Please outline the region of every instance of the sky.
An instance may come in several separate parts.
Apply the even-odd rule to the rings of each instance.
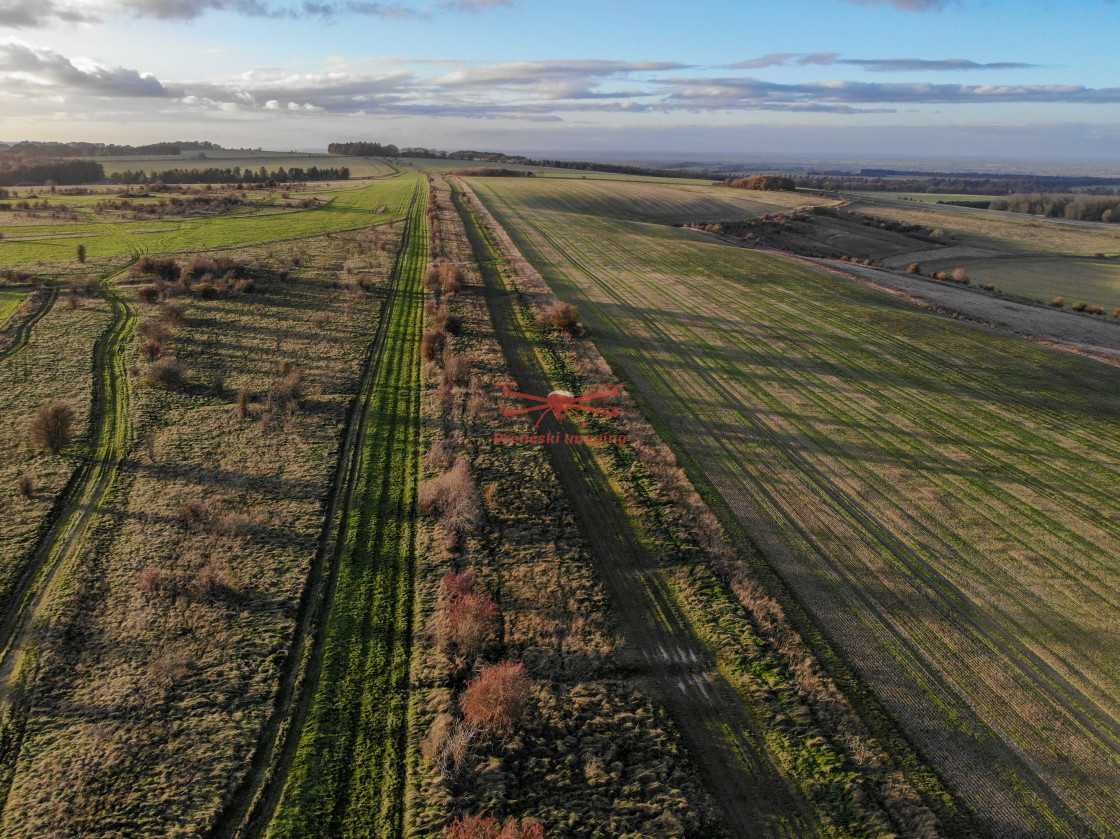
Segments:
[[[782,2],[689,2],[685,0],[276,0],[0,0],[0,141],[41,140],[129,143],[198,139],[233,147],[321,150],[331,141],[363,140],[452,150],[466,148],[571,156],[583,154],[852,157],[1083,161],[1120,166],[1120,5],[1116,0],[786,0]]]

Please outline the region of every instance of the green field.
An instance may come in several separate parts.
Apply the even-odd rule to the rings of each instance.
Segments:
[[[328,204],[312,209],[231,217],[210,217],[115,223],[91,228],[90,224],[66,224],[26,226],[0,240],[0,265],[73,259],[78,243],[85,244],[89,258],[113,256],[135,252],[157,253],[238,247],[250,244],[287,240],[358,228],[400,217],[405,214],[412,187],[412,178],[400,176],[365,186],[338,192]],[[383,214],[376,211],[381,207],[387,208]]]
[[[700,241],[684,231],[594,216],[578,192],[567,199],[550,184],[474,179],[471,184],[562,298],[577,304],[596,343],[642,394],[685,455],[693,476],[712,486],[793,593],[995,833],[1047,836],[1115,836],[1120,814],[1120,670],[1106,643],[1120,617],[1117,521],[1119,522],[1120,372],[1092,361],[934,316],[882,293],[774,257]]]
[[[0,288],[0,326],[15,312],[26,297],[28,292],[22,289],[12,289]]]
[[[905,200],[933,204],[940,202],[965,201],[992,201],[1001,196],[946,193],[913,193],[891,192],[884,194],[888,197],[900,200]],[[883,197],[884,193],[877,192],[873,193],[863,193],[855,192],[854,196],[869,198],[877,197]]]
[[[1050,302],[1054,297],[1061,296],[1068,307],[1078,301],[1102,307],[1109,313],[1120,306],[1120,260],[1098,260],[1082,257],[1006,257],[1002,258],[937,261],[933,259],[922,262],[923,271],[949,271],[961,264],[965,264],[973,285],[993,283],[1004,292]]]

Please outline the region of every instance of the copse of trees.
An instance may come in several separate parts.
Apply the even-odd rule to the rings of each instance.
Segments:
[[[153,183],[174,184],[264,184],[269,183],[347,180],[351,177],[349,167],[311,167],[306,170],[297,166],[286,170],[283,166],[276,170],[269,170],[262,166],[258,170],[236,168],[172,169],[147,173],[143,170],[118,172],[109,177],[109,182],[116,184],[149,184]]]
[[[1074,220],[1108,222],[1120,222],[1120,202],[1113,198],[1090,197],[1085,195],[1063,194],[1018,194],[995,200],[987,205],[987,209]]]
[[[793,178],[785,176],[773,175],[755,175],[744,178],[736,179],[729,178],[724,180],[724,185],[733,188],[752,190],[793,191],[797,188]]]

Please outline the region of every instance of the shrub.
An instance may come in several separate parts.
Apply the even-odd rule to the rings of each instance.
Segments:
[[[441,286],[439,266],[433,262],[426,270],[423,281],[424,288],[429,292],[434,294],[439,291]]]
[[[179,575],[165,569],[153,565],[145,568],[140,574],[137,581],[140,591],[149,597],[168,596],[173,596],[178,593],[181,581]]]
[[[39,449],[53,455],[59,454],[70,444],[73,435],[72,428],[74,412],[70,406],[62,403],[42,406],[31,421],[30,435],[32,442]]]
[[[535,320],[535,326],[543,331],[554,330],[564,331],[570,334],[575,334],[579,326],[579,312],[576,306],[569,304],[558,302],[546,308],[543,312],[538,314]]]
[[[461,286],[461,270],[458,264],[449,262],[445,262],[440,265],[439,272],[441,290],[445,293],[453,293],[459,290]]]
[[[137,295],[139,302],[147,304],[153,304],[159,301],[159,290],[155,285],[150,284],[141,286],[137,290]]]
[[[1070,307],[1075,311],[1082,312],[1087,308],[1087,304],[1082,301],[1077,301]]]
[[[473,528],[480,521],[481,511],[476,486],[466,458],[460,457],[450,470],[424,482],[420,487],[419,496],[420,507],[426,514],[438,517],[440,524],[448,530],[457,533],[463,533]]]
[[[186,325],[189,321],[186,315],[186,304],[179,302],[165,302],[160,307],[159,312],[163,320],[169,324],[176,326],[181,326]]]
[[[151,340],[166,344],[172,336],[170,330],[163,324],[155,320],[145,320],[137,328],[138,334]]]
[[[30,473],[24,472],[18,476],[17,483],[17,490],[20,496],[25,499],[31,499],[35,492],[35,479]]]
[[[433,442],[426,458],[426,463],[429,468],[439,471],[448,470],[455,462],[455,447],[453,442],[445,437]]]
[[[441,359],[447,344],[447,337],[446,333],[439,329],[430,329],[423,332],[421,340],[421,355],[426,360],[432,361]]]
[[[495,665],[484,667],[477,677],[469,682],[460,698],[460,706],[467,722],[481,730],[509,734],[521,718],[531,694],[532,686],[523,663],[506,660]]]
[[[453,648],[468,659],[474,659],[481,655],[487,647],[496,640],[501,623],[501,616],[498,604],[488,595],[468,592],[443,603],[436,617],[437,642],[441,650],[447,651]]]
[[[1064,298],[1060,296],[1053,298],[1049,305],[1056,307],[1060,307],[1064,306]]]
[[[969,280],[968,274],[964,268],[955,268],[952,274],[953,281],[968,284]]]
[[[187,369],[173,357],[164,357],[152,364],[147,370],[144,377],[145,384],[151,387],[171,391],[180,391],[186,386]]]
[[[238,392],[236,414],[239,419],[244,419],[248,416],[250,396],[246,388],[241,388]]]
[[[996,287],[994,283],[987,283],[989,284],[985,284],[984,288],[987,290],[991,291],[995,291]]]
[[[1120,318],[1120,308],[1117,308],[1113,310],[1112,315],[1114,318]]]
[[[444,357],[444,381],[449,384],[456,385],[462,384],[467,378],[469,371],[469,363],[464,357],[458,356]]]
[[[193,290],[194,295],[200,299],[205,300],[213,299],[217,294],[217,290],[213,284],[206,282],[196,284]]]
[[[936,279],[946,281],[950,279],[950,275],[945,272],[939,272],[935,274]]]
[[[1103,308],[1098,306],[1086,306],[1085,312],[1089,314],[1104,314]]]
[[[140,352],[141,356],[148,362],[152,362],[160,358],[163,354],[164,348],[162,343],[153,339],[148,341],[141,347]]]
[[[906,272],[909,274],[918,274],[920,271],[920,267],[918,263],[912,263],[907,267]]]

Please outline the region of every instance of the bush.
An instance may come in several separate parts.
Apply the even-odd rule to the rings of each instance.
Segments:
[[[909,274],[918,274],[920,271],[920,267],[918,263],[912,263],[907,267],[906,272]]]
[[[487,647],[497,639],[502,620],[498,604],[488,595],[472,592],[467,592],[443,601],[435,618],[437,644],[442,651],[447,652],[453,649],[465,657],[473,660],[482,654]]]
[[[451,385],[461,385],[466,379],[469,373],[469,363],[464,357],[458,356],[444,357],[444,381]]]
[[[440,524],[448,530],[457,533],[467,532],[475,527],[481,518],[481,510],[474,479],[470,472],[469,461],[461,456],[450,470],[424,482],[419,490],[419,505],[426,514],[438,517]]]
[[[430,329],[423,332],[421,340],[421,355],[424,360],[433,361],[442,359],[443,354],[447,343],[447,337],[446,333],[439,329]]]
[[[1113,310],[1112,315],[1114,318],[1120,318],[1120,308],[1117,308]]]
[[[169,324],[176,326],[182,326],[190,322],[186,315],[186,304],[179,302],[165,302],[160,307],[159,312],[162,319]]]
[[[1072,310],[1080,312],[1084,311],[1087,307],[1086,303],[1082,301],[1078,301],[1071,305]]]
[[[74,410],[63,402],[41,407],[31,422],[30,434],[32,442],[39,449],[53,455],[59,454],[71,443],[73,434],[72,429]]]
[[[984,288],[989,291],[995,291],[996,287],[994,283],[987,283],[989,284],[985,284]]]
[[[1060,307],[1064,306],[1064,298],[1060,296],[1053,298],[1049,305],[1056,307]]]
[[[33,497],[35,490],[35,480],[33,476],[27,472],[23,472],[18,476],[17,483],[17,490],[20,496],[25,499],[29,499]]]
[[[543,313],[539,314],[536,319],[536,324],[542,331],[557,330],[573,334],[577,333],[579,326],[579,312],[576,306],[569,304],[558,302],[546,308]]]
[[[158,321],[154,320],[147,320],[140,323],[137,329],[138,334],[144,337],[162,344],[166,344],[171,339],[172,334],[166,326]]]
[[[152,362],[158,359],[163,355],[164,350],[163,343],[153,339],[148,341],[141,347],[140,352],[141,356],[148,362]]]
[[[531,694],[532,684],[526,673],[524,663],[506,660],[495,665],[484,667],[477,677],[469,682],[460,698],[460,705],[467,723],[485,731],[509,734],[521,718]]]
[[[1104,308],[1097,306],[1086,306],[1085,312],[1089,314],[1104,314]]]
[[[213,299],[218,294],[215,286],[207,282],[201,282],[196,285],[193,290],[194,295],[200,299],[205,300]]]
[[[137,295],[139,302],[147,304],[153,304],[159,301],[159,290],[155,285],[150,284],[141,286],[137,290]]]
[[[952,274],[952,281],[968,284],[969,282],[969,278],[965,269],[961,268],[955,268]]]
[[[153,363],[147,370],[144,376],[145,384],[151,387],[171,391],[180,391],[186,386],[187,369],[173,357],[165,357]]]

